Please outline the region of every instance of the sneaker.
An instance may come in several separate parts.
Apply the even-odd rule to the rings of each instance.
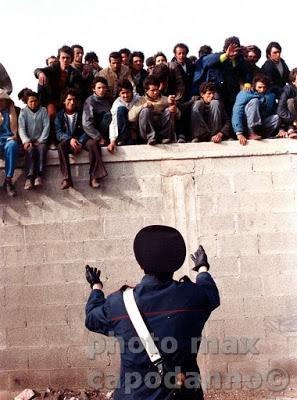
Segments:
[[[14,186],[11,181],[9,181],[5,180],[3,187],[4,189],[10,197],[15,197],[16,195],[16,191],[14,187]]]
[[[150,138],[147,143],[150,145],[155,145],[156,143],[156,139],[154,138]]]
[[[100,186],[100,184],[96,178],[90,178],[90,186],[93,188],[99,188]]]
[[[26,179],[24,187],[24,190],[31,190],[33,189],[33,185],[32,180],[28,178],[29,179]]]
[[[186,142],[184,138],[183,137],[179,137],[177,141],[177,143],[185,143]]]
[[[250,134],[249,132],[248,139],[249,140],[261,140],[262,138],[261,136],[253,132],[251,132]]]
[[[34,186],[38,187],[42,186],[43,183],[42,178],[41,176],[37,176],[34,181]]]
[[[69,179],[63,179],[61,183],[61,188],[62,190],[67,189],[74,186],[73,185],[73,184],[71,180]]]
[[[192,139],[192,143],[198,143],[199,141],[200,140],[196,137]]]
[[[162,139],[162,144],[167,144],[171,143],[171,140],[168,138],[164,138],[166,139]]]

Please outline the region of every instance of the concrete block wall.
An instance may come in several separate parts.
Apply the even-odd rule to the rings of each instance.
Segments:
[[[108,390],[114,383],[119,367],[119,358],[114,340],[90,333],[84,328],[84,306],[90,290],[84,279],[85,263],[101,267],[106,295],[126,283],[133,285],[139,281],[142,275],[133,256],[132,247],[134,236],[140,228],[148,224],[168,224],[176,227],[184,234],[189,256],[176,278],[187,273],[194,279],[189,255],[201,243],[206,249],[213,274],[221,293],[221,307],[213,313],[204,330],[208,342],[204,343],[199,359],[205,386],[246,387],[256,382],[264,389],[274,384],[274,371],[280,369],[291,378],[290,385],[295,384],[297,367],[297,265],[297,142],[290,140],[268,140],[259,142],[251,142],[244,148],[236,142],[228,142],[218,145],[210,143],[122,147],[115,156],[103,151],[109,174],[97,191],[88,187],[88,166],[86,153],[73,161],[74,190],[61,191],[59,186],[61,180],[56,151],[49,151],[47,178],[44,188],[26,193],[23,189],[24,178],[19,168],[16,174],[17,197],[12,199],[0,192],[0,394],[4,398],[27,387],[43,390],[46,386],[76,388],[104,386]],[[285,382],[286,376],[280,376],[279,381]]]

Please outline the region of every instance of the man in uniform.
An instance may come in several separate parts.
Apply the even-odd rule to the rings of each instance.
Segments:
[[[100,279],[100,270],[86,266],[86,279],[90,283],[92,290],[86,306],[86,327],[90,330],[105,335],[112,334],[116,336],[122,344],[121,359],[121,373],[120,380],[114,395],[114,400],[133,399],[145,400],[162,399],[178,399],[199,400],[203,399],[203,394],[200,384],[200,375],[196,359],[203,327],[212,312],[220,303],[217,286],[208,271],[209,267],[206,253],[201,245],[192,257],[195,265],[193,269],[198,273],[195,284],[186,276],[179,281],[173,280],[173,273],[181,267],[186,255],[186,248],[182,235],[172,227],[156,225],[146,227],[139,231],[134,240],[134,251],[136,259],[145,274],[141,282],[134,287],[133,292],[138,307],[148,329],[151,334],[162,357],[165,368],[163,380],[157,385],[151,382],[149,376],[156,369],[139,341],[133,352],[132,340],[138,337],[129,317],[123,301],[123,294],[125,287],[105,298],[102,289],[103,285]],[[170,379],[166,379],[173,372],[174,387]]]

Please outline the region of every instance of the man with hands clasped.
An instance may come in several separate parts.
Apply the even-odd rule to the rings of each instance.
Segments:
[[[151,360],[143,346],[143,342],[134,341],[139,338],[131,321],[124,303],[123,294],[127,288],[126,286],[106,297],[102,291],[103,287],[100,277],[100,270],[86,266],[86,278],[92,289],[91,293],[86,306],[86,326],[89,330],[106,335],[113,334],[123,346],[121,353],[121,368],[120,379],[113,399],[187,399],[199,400],[204,398],[200,383],[200,374],[196,359],[201,339],[201,333],[205,323],[214,309],[218,307],[220,303],[218,290],[209,272],[209,265],[206,253],[201,245],[191,257],[194,263],[194,271],[198,272],[195,283],[186,276],[177,281],[173,279],[174,272],[180,268],[184,262],[186,254],[186,247],[182,235],[175,228],[159,225],[152,225],[141,229],[136,236],[134,242],[134,253],[137,261],[145,274],[141,281],[133,289],[134,298],[138,308],[148,330],[153,337],[154,342],[159,351],[164,368],[162,378],[158,383],[152,384],[152,375],[159,375],[159,370]]]

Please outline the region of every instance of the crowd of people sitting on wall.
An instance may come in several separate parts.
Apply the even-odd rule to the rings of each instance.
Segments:
[[[24,165],[26,177],[24,189],[29,190],[42,185],[48,147],[58,151],[62,176],[61,189],[66,189],[73,186],[69,155],[80,153],[82,149],[88,150],[90,165],[90,187],[97,188],[100,184],[100,179],[108,175],[101,157],[101,147],[106,145],[109,152],[115,153],[118,146],[146,143],[150,145],[208,141],[219,144],[222,140],[238,140],[241,145],[246,145],[248,140],[259,140],[263,138],[297,138],[297,68],[290,70],[281,56],[282,49],[278,42],[270,42],[266,49],[266,60],[261,68],[256,65],[261,57],[261,51],[256,45],[242,46],[238,37],[230,37],[224,41],[223,51],[214,53],[209,45],[200,46],[198,57],[188,56],[189,48],[185,43],[179,43],[174,46],[172,60],[168,61],[166,55],[160,52],[146,59],[141,51],[130,51],[127,47],[109,54],[109,66],[105,68],[100,67],[98,57],[94,52],[85,53],[82,45],[62,46],[56,56],[47,57],[46,66],[35,69],[34,74],[38,80],[37,91],[24,87],[17,96],[26,106],[21,110],[15,106],[9,95],[12,90],[11,80],[4,67],[0,63],[0,150],[5,160],[5,173],[4,190],[11,196],[15,196],[16,192],[12,181],[17,157],[21,149],[25,157]]]

